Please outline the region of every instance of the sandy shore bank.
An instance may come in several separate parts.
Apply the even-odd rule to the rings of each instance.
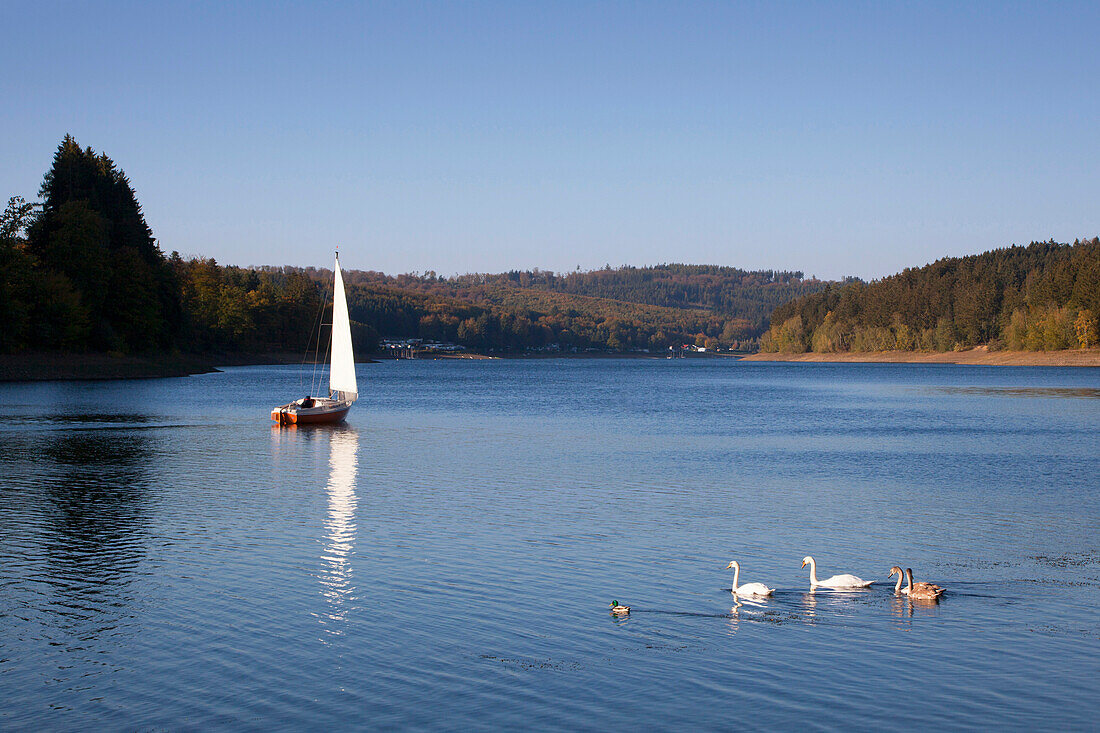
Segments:
[[[845,363],[910,363],[1021,366],[1055,366],[1100,367],[1100,349],[1082,349],[1047,352],[1013,351],[991,351],[979,348],[967,351],[935,353],[895,351],[883,352],[857,352],[789,354],[759,353],[746,357],[744,361],[765,362],[822,362]]]

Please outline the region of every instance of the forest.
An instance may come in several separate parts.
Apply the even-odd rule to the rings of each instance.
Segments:
[[[952,351],[984,346],[990,349],[1046,351],[1097,346],[1097,317],[1100,312],[1100,238],[1064,243],[1040,242],[994,250],[968,257],[948,258],[869,283],[855,282],[843,285],[830,285],[821,291],[779,306],[772,314],[770,328],[761,341],[762,351],[787,353],[902,350],[907,351]]]
[[[1047,350],[1096,345],[1100,300],[1100,240],[1064,244],[1047,242],[946,259],[867,284],[853,278],[831,283],[788,271],[747,271],[731,267],[669,264],[556,273],[538,270],[442,277],[433,272],[389,276],[375,271],[344,271],[356,352],[375,351],[381,338],[417,338],[454,343],[482,352],[651,351],[687,345],[743,351],[815,351],[952,350],[987,344],[992,348]],[[165,255],[158,246],[127,176],[106,154],[83,148],[68,134],[60,143],[34,203],[12,196],[0,221],[0,353],[31,351],[121,353],[303,353],[325,337],[318,329],[331,296],[332,271],[318,268],[224,266],[211,259]]]
[[[386,286],[471,302],[500,302],[503,293],[525,291],[573,295],[612,301],[709,312],[743,321],[748,332],[757,337],[767,329],[769,315],[778,305],[822,289],[827,283],[814,279],[804,279],[802,272],[747,271],[730,267],[676,264],[645,267],[626,266],[561,274],[537,269],[496,274],[470,274],[452,277],[439,277],[433,272],[392,277],[380,273],[355,271],[346,274],[345,282],[366,286]]]
[[[212,259],[165,255],[158,246],[127,176],[108,156],[64,137],[44,178],[36,205],[13,196],[0,221],[0,353],[39,351],[131,353],[172,350],[190,353],[304,351],[317,340],[323,302],[330,296],[332,271],[314,268],[222,266]],[[644,268],[626,267],[562,274],[540,271],[438,277],[434,272],[392,276],[354,269],[345,273],[356,351],[370,352],[381,338],[420,338],[452,342],[475,350],[511,353],[532,350],[652,350],[685,344],[753,350],[768,325],[767,315],[782,302],[823,289],[828,284],[793,272],[750,272],[728,267],[665,265]]]
[[[561,275],[539,270],[493,274],[471,274],[445,278],[432,273],[391,276],[371,271],[345,270],[351,318],[386,338],[413,337],[458,343],[473,349],[507,352],[544,349],[657,350],[686,345],[754,351],[759,337],[767,327],[767,315],[775,306],[798,295],[819,290],[827,283],[802,279],[801,273],[749,272],[733,268],[681,265],[664,265],[645,268],[627,267]],[[331,270],[310,268],[304,271],[321,285],[332,281]]]

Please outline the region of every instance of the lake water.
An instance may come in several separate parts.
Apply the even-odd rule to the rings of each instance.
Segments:
[[[433,729],[728,729],[745,720],[783,727],[876,729],[905,727],[1085,729],[1095,725],[1100,685],[1100,370],[922,365],[749,364],[723,360],[408,361],[358,365],[361,398],[343,428],[272,428],[268,410],[307,391],[297,367],[249,367],[187,378],[121,382],[0,385],[0,727],[7,729],[400,728]],[[949,589],[938,605],[920,605],[895,597],[885,575],[897,563]],[[810,592],[800,560],[814,554],[822,576],[849,572],[877,582],[868,592]],[[778,589],[769,601],[733,605],[731,559],[741,562],[743,582],[760,581]],[[634,607],[627,619],[608,614],[612,599]]]

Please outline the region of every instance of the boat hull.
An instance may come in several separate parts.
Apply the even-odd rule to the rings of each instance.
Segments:
[[[327,405],[311,408],[301,408],[292,404],[273,409],[271,413],[271,419],[281,425],[333,424],[344,421],[351,407],[351,403],[337,403],[332,405]]]

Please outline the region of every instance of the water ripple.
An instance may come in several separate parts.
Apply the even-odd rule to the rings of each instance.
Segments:
[[[1100,582],[1096,378],[1086,371],[755,366],[602,361],[598,363],[385,364],[362,367],[363,396],[345,429],[273,430],[257,405],[276,404],[296,383],[290,368],[240,368],[199,378],[120,385],[0,385],[6,405],[46,405],[38,418],[5,422],[0,527],[0,727],[63,730],[98,728],[382,728],[455,729],[636,727],[726,729],[740,710],[766,709],[772,726],[822,729],[925,727],[928,710],[943,711],[951,728],[1085,728],[1092,722],[1080,701],[1097,698]],[[798,560],[810,551],[830,568],[878,581],[867,592],[810,592]],[[949,588],[937,604],[895,597],[885,574],[897,562]],[[777,591],[768,599],[733,598],[723,566],[734,557]],[[157,408],[137,415],[106,408],[124,401]],[[627,618],[607,613],[612,598],[633,606]]]

